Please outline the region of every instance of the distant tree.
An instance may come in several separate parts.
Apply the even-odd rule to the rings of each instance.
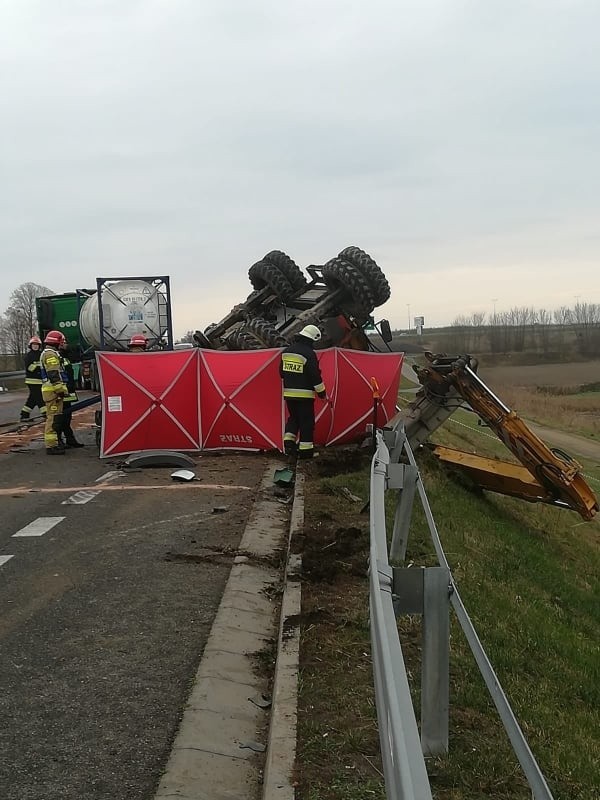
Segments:
[[[573,311],[573,323],[575,328],[579,351],[584,355],[588,357],[596,355],[600,348],[600,305],[587,303],[577,303]]]
[[[7,324],[5,317],[2,315],[0,315],[0,352],[4,354],[8,353],[8,340],[9,340]]]
[[[556,325],[565,326],[571,324],[573,321],[573,313],[571,309],[565,306],[563,306],[554,311],[554,321]]]
[[[535,323],[538,325],[539,337],[544,354],[548,353],[550,346],[550,327],[552,323],[552,312],[542,308],[535,312]]]
[[[473,329],[473,335],[474,351],[480,351],[481,342],[486,316],[486,312],[474,312],[471,317],[471,322]]]
[[[10,298],[10,303],[2,318],[2,336],[6,352],[14,354],[20,359],[26,351],[29,338],[37,332],[36,297],[54,294],[51,289],[28,281],[15,289]]]

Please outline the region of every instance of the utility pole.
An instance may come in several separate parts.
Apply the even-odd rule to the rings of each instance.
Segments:
[[[496,319],[496,303],[498,299],[499,298],[492,298],[493,306],[493,319],[494,323]]]
[[[407,315],[408,327],[408,331],[412,330],[411,329],[410,316],[410,304],[407,303]]]

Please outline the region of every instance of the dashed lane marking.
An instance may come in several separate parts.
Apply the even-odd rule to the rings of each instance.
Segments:
[[[61,503],[62,505],[73,504],[80,505],[85,504],[101,493],[100,490],[94,491],[89,491],[83,490],[75,493]]]
[[[35,520],[12,535],[13,538],[20,537],[40,537],[46,533],[59,523],[65,519],[64,515],[59,517],[42,517]]]
[[[12,555],[0,555],[0,567],[2,566],[14,556]]]
[[[69,504],[81,505],[85,504],[101,493],[101,489],[97,490],[80,490],[62,502],[61,505],[71,505]],[[113,480],[124,477],[126,474],[119,470],[113,470],[104,474],[96,479],[95,483],[100,484],[104,487],[104,485]]]

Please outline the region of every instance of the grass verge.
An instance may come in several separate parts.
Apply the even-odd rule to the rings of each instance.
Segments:
[[[461,595],[532,749],[547,778],[556,800],[592,800],[600,783],[600,607],[598,523],[582,523],[574,513],[463,489],[424,451],[420,451],[420,468],[443,544]],[[305,532],[302,543],[304,567],[297,797],[302,800],[353,800],[384,797],[373,694],[368,623],[368,516],[360,512],[368,493],[368,454],[350,449],[325,452],[307,468]],[[451,685],[450,752],[446,758],[431,760],[428,767],[435,800],[473,800],[479,798],[529,800],[531,795],[460,629],[453,622],[451,636]],[[406,616],[399,621],[402,645],[416,704],[419,708],[420,618]],[[407,556],[413,564],[426,566],[436,563],[422,513],[415,508]],[[446,436],[448,445],[465,446],[451,430]],[[388,531],[391,527],[394,499],[389,491]]]

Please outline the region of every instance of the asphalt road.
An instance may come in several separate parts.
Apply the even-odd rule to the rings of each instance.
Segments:
[[[24,390],[19,390],[0,393],[0,425],[6,423],[14,421],[18,421],[19,417],[20,411],[27,397],[27,392]]]
[[[13,800],[150,800],[164,765],[230,569],[232,554],[240,539],[265,463],[259,455],[199,455],[196,470],[200,482],[175,484],[166,468],[119,474],[114,465],[99,461],[90,427],[77,433],[89,446],[60,457],[47,457],[39,440],[15,453],[0,455],[0,761],[0,798]],[[44,535],[25,536],[33,522]],[[213,484],[247,488],[207,488]]]

